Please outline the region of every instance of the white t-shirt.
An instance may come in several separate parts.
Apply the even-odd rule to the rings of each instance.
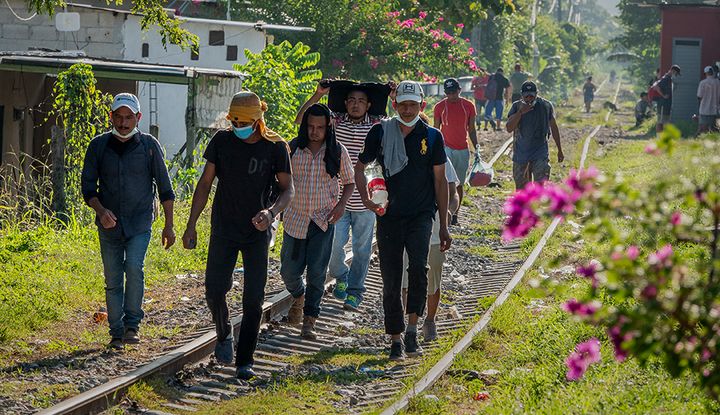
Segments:
[[[707,116],[717,116],[720,108],[720,81],[716,78],[705,78],[698,84],[697,97],[701,99],[699,107],[699,114]]]
[[[445,172],[448,183],[455,183],[457,186],[459,183],[459,179],[453,166],[450,160],[451,159],[447,159],[445,166]],[[440,244],[439,229],[440,231],[439,220],[439,212],[436,212],[435,218],[433,222],[433,226],[430,241],[430,245],[436,245]]]

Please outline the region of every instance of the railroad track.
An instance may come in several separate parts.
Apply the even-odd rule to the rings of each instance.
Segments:
[[[39,414],[79,414],[98,413],[120,402],[130,386],[154,376],[171,376],[176,398],[163,404],[163,411],[141,411],[148,414],[192,413],[205,404],[235,398],[251,393],[271,380],[295,374],[299,365],[289,362],[292,357],[303,359],[325,351],[350,349],[384,355],[387,343],[383,335],[371,335],[361,339],[351,336],[355,327],[375,323],[382,327],[381,314],[350,313],[326,290],[321,315],[317,322],[318,339],[312,342],[299,337],[299,328],[281,323],[293,299],[286,291],[267,296],[263,309],[264,321],[257,349],[255,368],[259,378],[252,382],[239,381],[234,375],[234,368],[217,365],[211,357],[215,342],[214,329],[210,328],[195,333],[196,337],[155,360],[128,373],[39,412]],[[464,288],[446,318],[438,321],[438,332],[441,337],[465,327],[477,320],[465,336],[416,384],[412,385],[400,399],[389,406],[385,413],[394,413],[406,406],[409,399],[427,388],[444,373],[455,355],[466,348],[473,335],[484,327],[495,308],[501,304],[537,256],[557,225],[555,220],[527,261],[519,260],[521,252],[518,244],[494,245],[494,253],[501,261],[478,260],[475,271],[464,276]],[[382,407],[390,400],[409,388],[407,379],[415,376],[420,359],[410,359],[385,370],[364,370],[360,368],[337,368],[364,377],[366,381],[363,388],[354,392],[350,385],[339,395],[343,398],[337,403],[346,413],[360,413],[370,408]],[[376,258],[371,264],[366,282],[367,290],[362,310],[381,310],[382,284]],[[477,305],[479,298],[498,295],[497,299],[487,311]],[[507,151],[513,139],[507,139],[497,150],[491,160],[492,164]],[[460,218],[461,228],[469,228],[476,218],[465,210]],[[424,346],[427,353],[432,353],[440,345],[433,343]],[[241,315],[232,318],[232,324],[239,329]],[[598,129],[586,138],[587,143]],[[326,288],[330,287],[333,281],[327,281]],[[447,289],[444,277],[443,289]]]

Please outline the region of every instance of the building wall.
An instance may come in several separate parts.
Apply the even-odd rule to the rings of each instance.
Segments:
[[[9,163],[17,165],[21,153],[36,156],[33,137],[35,131],[34,126],[43,122],[45,115],[39,112],[29,110],[38,104],[44,96],[45,92],[44,74],[36,74],[0,71],[0,91],[4,91],[0,95],[0,104],[3,108],[2,143],[2,164]]]
[[[119,13],[115,14],[111,12],[91,10],[69,6],[68,11],[80,13],[80,30],[76,32],[60,32],[56,30],[54,19],[44,15],[38,15],[28,21],[19,21],[11,12],[3,1],[0,5],[0,51],[26,51],[32,48],[42,48],[62,50],[83,50],[88,56],[117,59],[122,59],[124,46],[122,29],[124,21],[127,15]],[[21,16],[29,16],[24,1],[9,0],[14,11]]]
[[[266,43],[266,34],[251,27],[239,27],[230,25],[199,23],[190,21],[183,24],[184,28],[199,36],[200,52],[197,60],[192,60],[190,50],[183,51],[178,45],[168,45],[167,50],[162,46],[161,39],[156,30],[142,31],[139,24],[140,20],[139,16],[129,16],[122,29],[126,35],[124,59],[139,62],[171,64],[207,68],[232,70],[234,64],[243,64],[247,62],[243,50],[248,49],[255,53],[263,50]],[[186,140],[185,116],[188,86],[183,85],[157,84],[157,113],[158,137],[165,149],[167,158],[172,158],[180,149]],[[138,91],[143,116],[140,122],[140,130],[150,131],[150,82],[139,82]],[[224,45],[209,46],[209,35],[210,31],[224,31]],[[237,46],[237,60],[226,60],[228,46]],[[148,43],[148,57],[142,57],[142,43]]]
[[[703,67],[720,59],[720,13],[720,7],[704,7],[694,6],[685,8],[671,7],[662,10],[661,51],[660,55],[661,65],[661,72],[665,73],[672,65],[672,52],[673,38],[702,38],[702,63]]]

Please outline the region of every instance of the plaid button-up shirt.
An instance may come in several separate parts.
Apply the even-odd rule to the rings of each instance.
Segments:
[[[354,183],[354,170],[347,149],[340,143],[341,150],[341,159],[339,177],[331,177],[327,174],[324,159],[326,149],[324,145],[315,156],[308,148],[298,148],[291,159],[293,180],[295,190],[295,194],[290,205],[285,211],[283,217],[284,231],[294,238],[299,239],[306,239],[308,229],[311,220],[325,232],[328,228],[328,216],[339,200],[340,184],[345,185]]]

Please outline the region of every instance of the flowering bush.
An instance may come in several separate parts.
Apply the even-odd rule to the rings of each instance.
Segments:
[[[609,243],[609,252],[585,266],[578,267],[577,272],[591,282],[584,298],[568,300],[564,306],[565,311],[590,324],[605,327],[617,360],[622,361],[631,356],[644,364],[657,355],[671,375],[678,376],[687,371],[697,375],[700,384],[716,399],[720,398],[720,369],[717,365],[720,349],[720,259],[718,254],[720,215],[720,158],[714,157],[688,177],[668,177],[645,188],[637,188],[621,177],[606,177],[592,168],[574,173],[562,184],[529,185],[510,198],[505,207],[508,218],[504,232],[505,239],[524,236],[544,218],[567,215],[576,211],[583,212],[578,219],[585,225],[582,237]],[[600,358],[589,345],[582,343],[567,359],[567,380],[578,380],[591,363]],[[651,154],[670,153],[680,133],[670,125],[651,149]],[[705,142],[704,153],[718,155],[718,142]]]

